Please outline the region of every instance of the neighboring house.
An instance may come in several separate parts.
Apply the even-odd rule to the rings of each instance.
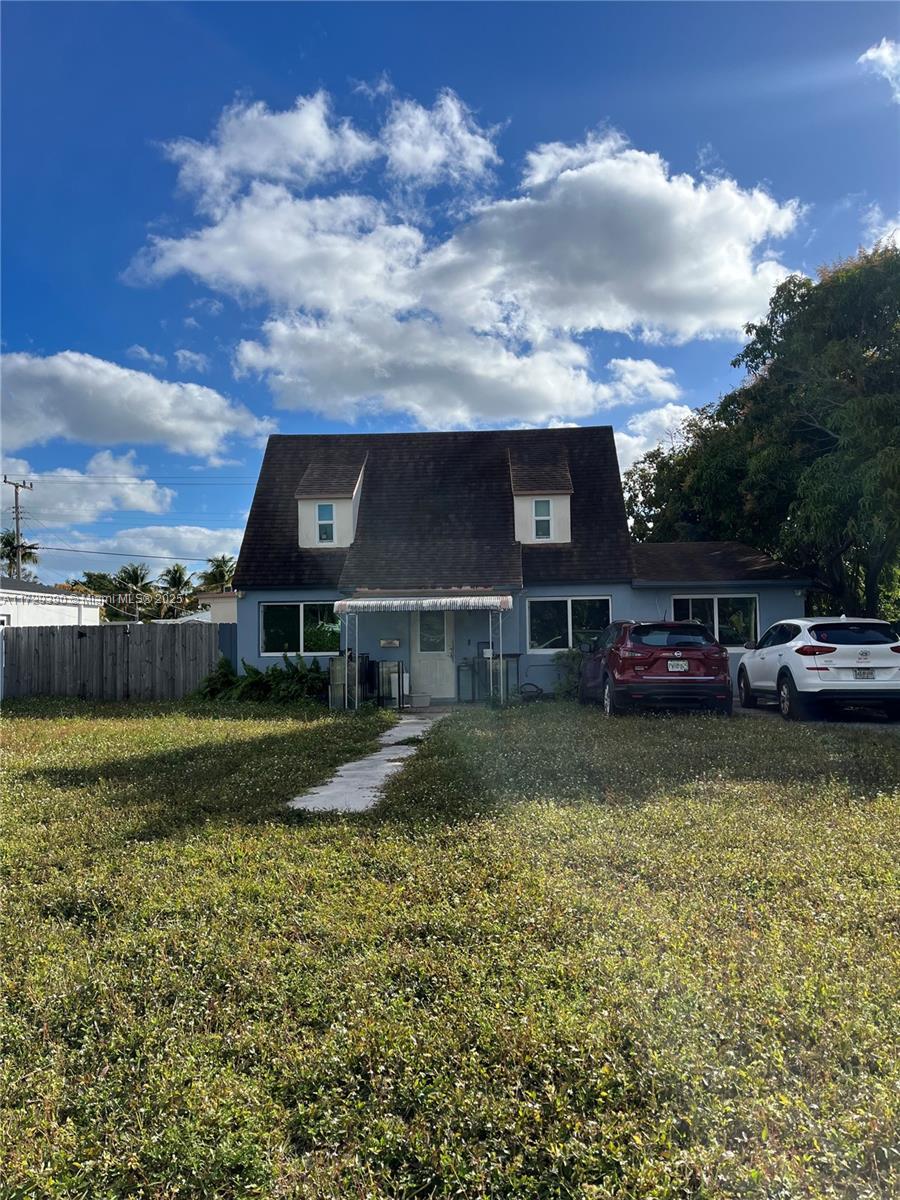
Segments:
[[[179,617],[169,618],[155,618],[151,620],[151,624],[166,624],[205,623],[211,623],[215,620],[209,611],[193,611],[186,613]]]
[[[103,597],[77,594],[38,583],[1,576],[0,581],[0,626],[16,627],[54,625],[99,625]]]
[[[238,593],[231,589],[224,591],[212,591],[196,593],[196,598],[203,609],[208,609],[213,622],[220,623],[235,623],[237,619],[237,609]]]
[[[264,669],[286,652],[324,661],[350,648],[375,660],[402,662],[412,692],[438,700],[464,699],[468,676],[500,642],[511,663],[508,686],[531,683],[552,691],[559,673],[554,655],[599,634],[612,618],[694,618],[706,622],[733,651],[735,670],[743,643],[777,619],[803,614],[806,580],[761,553],[734,543],[631,544],[611,427],[540,430],[369,435],[274,436],[269,439],[235,574],[238,658]]]

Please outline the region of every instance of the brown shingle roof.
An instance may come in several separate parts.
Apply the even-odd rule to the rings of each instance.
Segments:
[[[413,590],[512,587],[541,582],[583,582],[627,580],[632,576],[631,552],[611,427],[573,429],[364,435],[275,435],[269,439],[239,558],[234,586],[243,588],[330,587],[342,590],[372,588]],[[297,487],[315,463],[315,478],[324,480],[331,466],[337,471],[366,460],[355,541],[351,549],[301,549],[297,544]],[[566,465],[571,480],[572,543],[522,547],[515,541],[510,461]]]
[[[319,461],[311,462],[304,470],[294,494],[296,498],[335,498],[352,496],[365,462],[360,459],[350,463],[335,463]]]
[[[539,444],[530,446],[515,446],[510,451],[510,473],[512,490],[514,495],[553,494],[571,494],[573,489],[565,447]]]
[[[767,581],[806,582],[807,578],[800,572],[786,566],[763,552],[737,542],[722,542],[639,543],[633,547],[635,583],[706,583]]]

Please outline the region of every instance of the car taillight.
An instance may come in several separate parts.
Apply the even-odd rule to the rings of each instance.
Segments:
[[[809,644],[804,644],[794,648],[795,652],[799,655],[807,657],[833,653],[838,648],[835,646],[829,646]]]
[[[900,654],[900,643],[889,647],[891,651],[895,653]]]
[[[643,650],[638,650],[624,647],[621,648],[619,653],[621,658],[644,658],[647,652]]]

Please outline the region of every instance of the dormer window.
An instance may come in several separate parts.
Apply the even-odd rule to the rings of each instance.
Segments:
[[[335,540],[334,509],[333,503],[318,503],[316,507],[317,525],[317,539],[320,544],[333,544]]]
[[[533,502],[534,532],[534,537],[536,541],[551,539],[551,500],[546,498],[536,498]]]

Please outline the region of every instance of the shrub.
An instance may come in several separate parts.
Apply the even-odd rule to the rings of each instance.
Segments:
[[[583,657],[581,651],[574,649],[561,651],[554,656],[554,661],[558,669],[558,678],[555,694],[558,699],[577,699],[579,695],[582,664]]]
[[[238,675],[229,660],[223,656],[216,668],[197,688],[199,698],[224,700],[229,702],[264,701],[287,704],[310,699],[321,701],[327,699],[328,676],[315,658],[309,666],[298,656],[292,660],[286,653],[283,657],[284,665],[274,664],[263,671],[242,660],[244,674]]]

